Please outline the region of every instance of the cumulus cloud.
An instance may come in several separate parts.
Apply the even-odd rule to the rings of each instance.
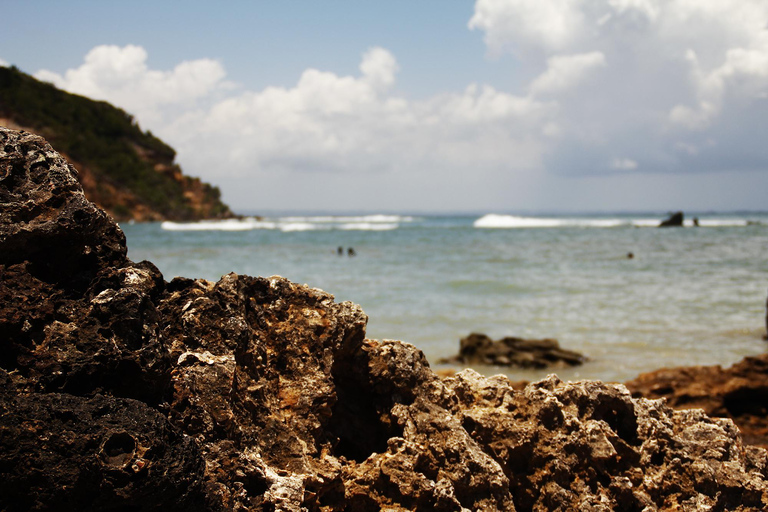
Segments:
[[[506,51],[521,52],[530,47],[541,47],[548,51],[557,52],[569,47],[578,36],[584,22],[583,15],[578,2],[571,0],[477,0],[474,14],[469,23],[470,29],[477,29],[485,31],[485,43],[496,56]]]
[[[536,95],[551,93],[558,93],[569,90],[584,79],[591,70],[607,65],[603,52],[596,51],[588,53],[572,55],[557,55],[550,57],[547,61],[547,70],[533,81],[530,86],[531,94]]]
[[[10,63],[1,58],[0,59],[0,67],[9,67],[10,65]]]
[[[412,194],[414,202],[440,187],[439,182],[461,183],[454,191],[493,187],[492,172],[521,176],[540,165],[542,132],[552,133],[556,106],[552,101],[502,91],[487,85],[471,84],[461,91],[440,94],[420,101],[410,101],[392,93],[399,67],[396,57],[385,48],[373,47],[362,53],[358,76],[346,76],[318,69],[305,69],[292,87],[267,87],[262,90],[229,89],[219,98],[215,93],[226,87],[225,72],[218,62],[202,59],[183,63],[168,72],[149,68],[145,49],[135,46],[120,47],[102,46],[90,51],[82,65],[61,75],[42,70],[35,75],[74,93],[107,100],[135,114],[140,123],[172,144],[177,150],[186,171],[222,185],[226,197],[245,202],[246,190],[264,193],[265,188],[298,190],[305,183],[308,194],[330,189],[334,180],[347,180],[338,189],[349,190],[355,181],[363,198],[369,193],[360,177],[388,176],[378,190],[397,184],[395,195]],[[326,185],[310,187],[307,183],[322,183]]]
[[[548,105],[528,97],[511,95],[488,86],[470,85],[462,92],[440,95],[424,101],[413,102],[388,94],[386,89],[393,84],[397,61],[391,53],[381,48],[374,48],[363,54],[360,76],[342,76],[313,69],[306,70],[292,88],[270,87],[260,91],[248,91],[219,102],[209,110],[191,113],[164,130],[190,152],[199,152],[198,158],[203,162],[207,156],[199,149],[208,144],[229,149],[227,172],[237,174],[253,172],[318,171],[416,173],[435,168],[449,170],[476,164],[497,168],[506,166],[513,157],[522,166],[535,166],[539,154],[528,138],[553,113]]]
[[[151,69],[146,51],[138,46],[99,46],[90,51],[82,65],[59,74],[43,70],[35,75],[67,90],[116,103],[135,115],[141,123],[176,147],[185,170],[222,185],[225,197],[236,205],[276,200],[274,190],[304,191],[289,206],[321,207],[308,201],[323,189],[328,201],[349,206],[353,194],[364,208],[373,191],[409,198],[397,204],[414,204],[430,196],[459,198],[470,190],[513,207],[529,207],[528,198],[549,192],[544,187],[563,175],[579,177],[605,175],[616,181],[643,174],[766,171],[768,159],[763,128],[768,112],[768,5],[762,0],[477,0],[468,28],[481,32],[494,65],[513,68],[518,90],[478,83],[415,101],[397,94],[400,68],[395,54],[376,46],[362,52],[358,74],[342,75],[330,70],[306,69],[292,86],[251,90],[228,83],[222,63],[209,59],[188,60],[168,70]]]
[[[395,82],[395,75],[399,69],[396,59],[389,51],[379,47],[375,47],[367,51],[364,55],[360,67],[364,80],[371,85],[374,89],[381,90],[388,88]]]
[[[169,71],[152,70],[147,67],[147,52],[141,46],[129,45],[123,47],[103,45],[94,48],[86,55],[84,63],[78,68],[68,70],[62,75],[46,70],[40,70],[34,75],[38,79],[52,83],[60,88],[93,98],[110,101],[122,107],[147,123],[162,122],[163,113],[160,109],[179,108],[189,108],[198,100],[205,98],[217,89],[227,85],[224,81],[225,71],[219,62],[207,58],[182,62]]]
[[[627,158],[615,158],[611,163],[611,168],[617,170],[621,170],[625,171],[634,170],[638,168],[638,163],[634,160]]]
[[[514,56],[520,75],[529,77],[529,94],[540,98],[547,94],[557,103],[556,132],[543,158],[548,169],[563,173],[609,172],[618,168],[630,171],[684,172],[725,170],[724,161],[743,169],[766,167],[768,152],[762,145],[751,146],[749,160],[738,155],[761,128],[745,121],[768,114],[768,5],[764,0],[702,0],[694,2],[674,0],[478,0],[468,28],[482,31],[492,57]],[[618,153],[634,155],[625,159],[612,156]]]

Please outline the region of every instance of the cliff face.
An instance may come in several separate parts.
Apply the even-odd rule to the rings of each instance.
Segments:
[[[0,67],[0,126],[15,129],[22,129],[45,136],[75,167],[87,198],[105,210],[117,220],[189,220],[233,217],[231,210],[222,202],[217,188],[185,175],[175,161],[175,151],[148,132],[142,132],[127,113],[108,104],[64,92],[11,68]]]
[[[128,261],[122,230],[84,197],[69,165],[39,137],[0,128],[0,510],[210,510],[319,511],[614,510],[765,510],[768,506],[768,454],[762,449],[744,445],[732,420],[710,418],[700,411],[673,411],[661,401],[632,398],[625,386],[592,382],[562,383],[554,376],[516,391],[505,377],[484,378],[469,369],[445,380],[433,373],[422,353],[408,343],[365,339],[366,316],[358,306],[279,277],[263,278],[229,274],[216,283],[177,277],[168,283],[152,263]]]

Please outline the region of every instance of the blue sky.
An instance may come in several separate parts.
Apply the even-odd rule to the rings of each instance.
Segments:
[[[139,122],[176,148],[183,170],[220,186],[225,200],[237,210],[493,211],[708,210],[764,209],[768,181],[768,4],[761,0],[480,0],[476,2],[400,1],[378,2],[125,2],[6,2],[0,20],[0,63],[10,64],[67,90],[114,103],[135,115]]]

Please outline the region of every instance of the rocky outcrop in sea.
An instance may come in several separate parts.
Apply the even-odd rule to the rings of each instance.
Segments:
[[[670,214],[668,218],[660,222],[659,227],[682,227],[684,224],[684,215],[682,211],[678,211]]]
[[[473,333],[461,339],[459,353],[455,356],[439,360],[437,364],[510,366],[524,368],[551,368],[575,366],[583,364],[587,359],[583,354],[561,348],[558,341],[554,339],[527,339],[516,337],[505,337],[495,341],[486,335],[479,333]]]
[[[184,278],[165,279],[152,263],[127,260],[124,234],[107,215],[86,200],[70,166],[40,137],[0,128],[0,510],[203,510],[366,511],[383,510],[764,510],[768,505],[768,457],[763,449],[745,445],[732,420],[708,417],[703,411],[674,411],[661,400],[634,399],[625,386],[591,381],[564,383],[553,376],[516,391],[504,376],[486,378],[469,369],[448,378],[437,377],[420,351],[404,342],[365,339],[366,316],[357,304],[335,302],[331,294],[280,279],[228,274],[217,282]]]

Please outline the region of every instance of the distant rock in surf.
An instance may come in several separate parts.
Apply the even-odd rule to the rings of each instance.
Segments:
[[[658,227],[682,227],[684,222],[684,215],[682,211],[678,211],[670,215],[669,218],[661,222]]]
[[[582,364],[588,358],[576,352],[560,348],[558,341],[554,339],[526,339],[515,337],[506,337],[496,341],[484,334],[472,333],[460,341],[460,350],[458,355],[437,362],[441,364],[476,364],[500,366],[512,366],[526,368],[543,368],[573,366]]]

